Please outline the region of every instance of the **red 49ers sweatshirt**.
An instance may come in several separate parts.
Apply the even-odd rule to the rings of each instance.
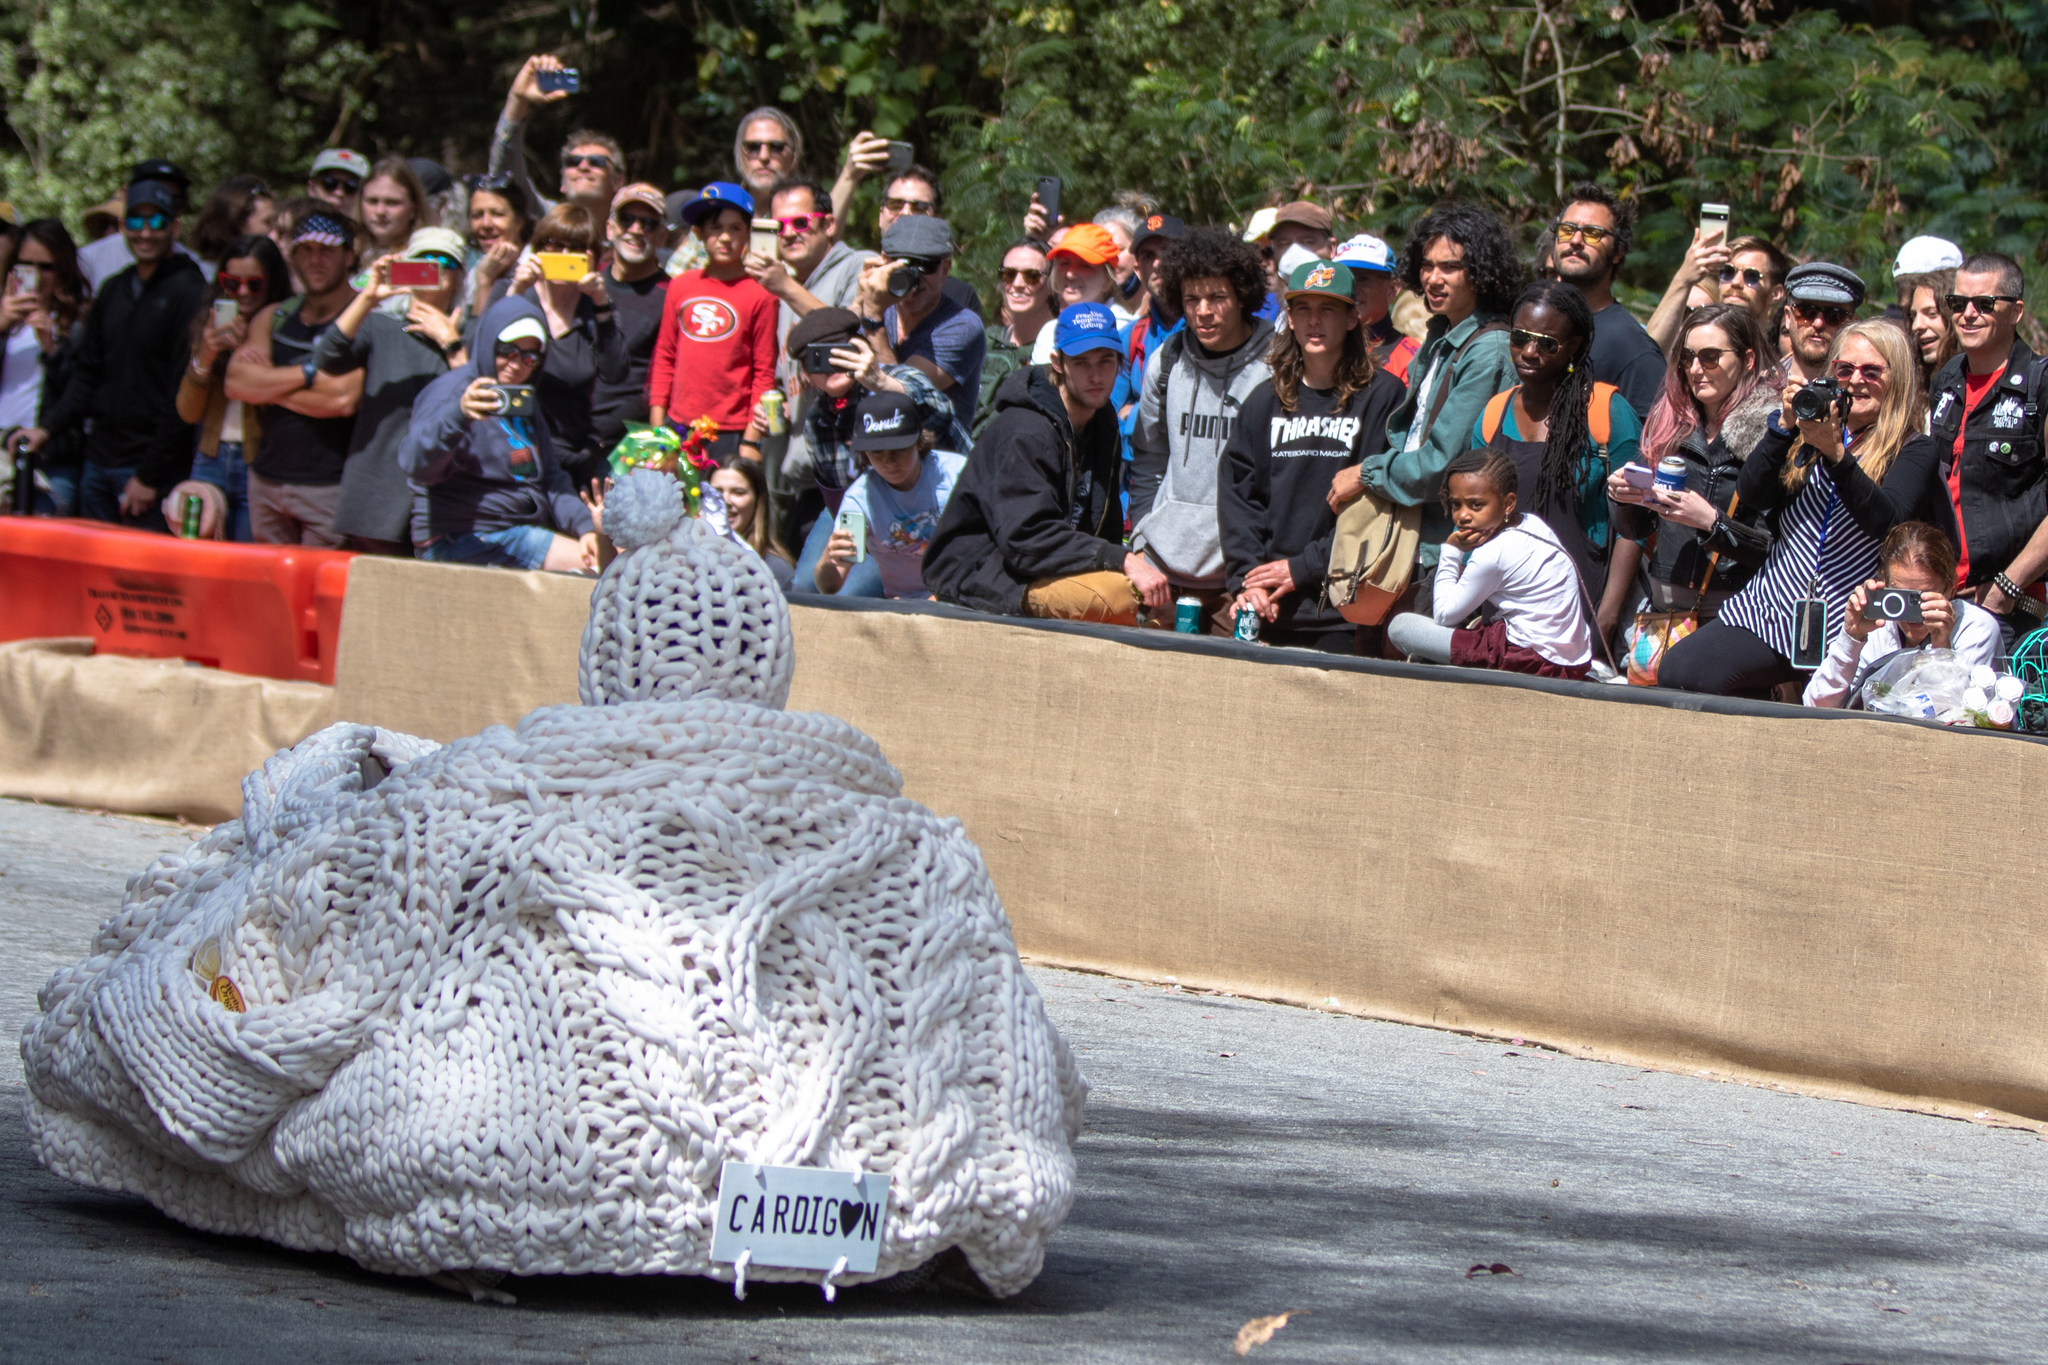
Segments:
[[[751,278],[723,281],[707,277],[702,270],[690,270],[669,282],[648,379],[648,406],[664,408],[670,422],[681,428],[708,414],[723,432],[745,428],[758,397],[775,383],[778,307],[775,298]]]

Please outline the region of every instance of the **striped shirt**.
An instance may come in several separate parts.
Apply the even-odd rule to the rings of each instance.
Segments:
[[[1802,487],[1783,511],[1766,562],[1753,579],[1721,605],[1719,621],[1750,630],[1788,660],[1794,657],[1795,604],[1812,594],[1826,603],[1825,644],[1841,632],[1849,593],[1875,575],[1880,541],[1863,530],[1843,505],[1825,460],[1816,459]]]

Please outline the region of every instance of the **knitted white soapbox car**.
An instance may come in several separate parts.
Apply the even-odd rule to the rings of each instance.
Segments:
[[[893,1276],[957,1247],[990,1292],[1014,1295],[1040,1271],[1046,1240],[1069,1212],[1085,1083],[1023,970],[984,862],[959,825],[901,797],[901,779],[871,739],[834,717],[785,711],[794,654],[784,602],[758,558],[685,513],[673,479],[636,472],[612,491],[605,519],[623,553],[598,581],[581,647],[580,705],[553,706],[446,746],[366,726],[337,723],[273,758],[244,782],[244,814],[138,874],[83,961],[54,975],[24,1036],[28,1131],[39,1160],[73,1182],[137,1194],[193,1227],[343,1254],[382,1271],[735,1275],[709,1256],[724,1161],[886,1174],[891,1192],[874,1273],[839,1275],[842,1285]],[[831,1272],[756,1264],[751,1278],[831,1283]]]

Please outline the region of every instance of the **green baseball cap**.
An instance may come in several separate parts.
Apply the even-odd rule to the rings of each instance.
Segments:
[[[1297,266],[1289,275],[1285,295],[1288,301],[1304,296],[1326,296],[1339,299],[1348,304],[1354,303],[1354,276],[1346,265],[1316,259]]]

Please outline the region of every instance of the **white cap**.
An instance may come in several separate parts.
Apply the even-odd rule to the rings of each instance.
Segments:
[[[1291,244],[1281,255],[1277,263],[1278,271],[1283,280],[1290,276],[1301,265],[1313,262],[1319,259],[1312,251],[1298,243]]]
[[[1250,242],[1262,241],[1274,228],[1278,212],[1277,206],[1258,209],[1251,217],[1242,234],[1243,240]]]
[[[542,343],[542,350],[546,349],[548,339],[546,330],[539,319],[528,316],[524,316],[516,319],[502,329],[494,340],[498,342],[515,342],[521,339],[536,339]]]
[[[1333,259],[1355,271],[1361,269],[1391,275],[1395,268],[1395,256],[1388,244],[1381,239],[1370,234],[1361,233],[1345,241],[1338,247]]]
[[[1960,268],[1964,261],[1963,253],[1957,245],[1944,239],[1923,235],[1910,239],[1900,248],[1893,267],[1893,276],[1926,273]]]
[[[369,159],[360,153],[344,148],[327,148],[316,154],[309,173],[309,177],[316,176],[324,170],[337,169],[356,176],[360,180],[368,180],[372,166]]]

